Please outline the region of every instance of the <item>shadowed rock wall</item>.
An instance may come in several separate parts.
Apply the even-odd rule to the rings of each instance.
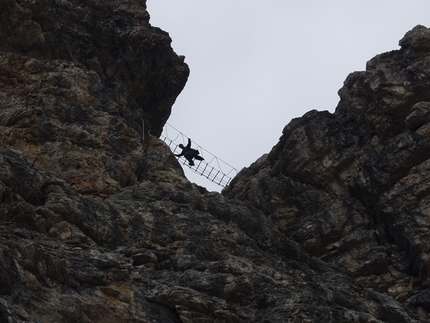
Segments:
[[[136,160],[130,172],[120,168],[115,174],[108,174],[96,184],[82,180],[88,175],[104,171],[140,145],[142,118],[146,123],[146,130],[155,135],[159,135],[165,122],[169,117],[172,105],[185,84],[189,71],[184,59],[173,52],[168,34],[149,25],[149,17],[144,2],[138,1],[20,1],[8,0],[1,3],[0,12],[1,25],[0,30],[1,47],[0,56],[1,71],[0,80],[0,98],[1,142],[22,153],[25,157],[46,167],[55,175],[61,175],[70,182],[82,182],[78,188],[83,193],[108,193],[132,181],[139,166]]]
[[[274,222],[280,231],[303,247],[309,254],[346,271],[367,287],[390,296],[404,304],[419,307],[421,313],[429,311],[428,298],[430,237],[429,232],[430,220],[428,210],[429,195],[428,166],[430,155],[429,119],[430,97],[430,67],[429,62],[430,31],[427,27],[417,26],[406,34],[400,42],[401,49],[379,55],[368,62],[366,71],[353,73],[348,76],[339,92],[341,100],[334,114],[326,112],[310,111],[302,117],[292,120],[284,129],[279,142],[270,152],[238,175],[224,193],[228,197],[249,201]]]

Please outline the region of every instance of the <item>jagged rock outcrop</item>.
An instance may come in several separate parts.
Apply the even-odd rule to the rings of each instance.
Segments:
[[[426,322],[430,308],[428,281],[428,160],[429,84],[430,30],[419,25],[403,37],[400,50],[377,56],[368,63],[367,71],[350,74],[340,92],[341,101],[335,113],[312,111],[288,124],[274,149],[241,172],[220,195],[189,182],[168,147],[157,137],[189,73],[186,64],[171,50],[169,35],[151,26],[143,1],[25,1],[5,0],[0,7],[0,129],[0,322],[265,322]],[[141,118],[151,130],[142,144]]]
[[[279,230],[302,246],[309,254],[345,270],[366,286],[382,293],[389,295],[403,304],[418,308],[422,316],[428,319],[427,313],[430,309],[427,296],[429,279],[430,265],[428,260],[430,239],[429,230],[430,220],[427,208],[429,197],[428,165],[430,156],[429,120],[428,116],[430,97],[429,59],[430,29],[418,25],[400,41],[401,49],[379,55],[368,62],[366,71],[353,73],[347,77],[344,86],[339,92],[341,99],[335,113],[312,111],[288,124],[284,129],[279,142],[270,153],[237,176],[224,193],[227,197],[250,201],[276,224]]]
[[[165,122],[169,116],[171,107],[186,82],[189,72],[184,60],[173,52],[168,34],[149,25],[149,17],[144,3],[137,1],[26,1],[4,0],[0,6],[1,71],[0,80],[0,118],[1,122],[0,141],[9,147],[21,152],[26,158],[43,166],[54,175],[77,183],[77,189],[83,193],[108,194],[127,184],[132,183],[140,166],[135,154],[129,152],[140,148],[142,134],[142,119],[146,124],[146,131],[159,135]],[[127,157],[133,166],[128,169],[116,169],[117,162]],[[97,182],[85,180],[88,176],[97,173],[104,173]],[[112,168],[115,172],[104,172]]]

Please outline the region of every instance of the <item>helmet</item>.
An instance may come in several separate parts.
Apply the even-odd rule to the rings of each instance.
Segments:
[[[183,144],[179,144],[180,149],[181,148],[184,148]]]

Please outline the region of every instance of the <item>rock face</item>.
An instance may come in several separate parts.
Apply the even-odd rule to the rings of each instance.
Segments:
[[[391,297],[404,306],[415,309],[422,320],[429,320],[427,313],[430,309],[428,299],[430,240],[429,193],[430,183],[428,174],[430,153],[429,121],[430,103],[430,30],[418,25],[400,41],[401,49],[379,55],[368,62],[366,71],[349,74],[339,94],[341,99],[335,113],[313,111],[288,123],[278,144],[265,156],[238,175],[224,193],[226,197],[248,201],[267,216],[282,234],[300,245],[308,254],[345,271],[366,287]]]
[[[417,25],[400,41],[401,49],[374,57],[364,72],[351,73],[339,93],[341,99],[335,113],[313,111],[287,124],[277,145],[248,168],[243,169],[222,194],[210,192],[188,181],[168,147],[157,138],[189,74],[185,62],[171,50],[168,34],[149,25],[149,16],[142,1],[32,1],[4,0],[0,6],[0,152],[0,322],[143,322],[266,322],[427,322],[430,309],[429,269],[430,115],[430,29]],[[142,118],[147,131],[142,144]]]
[[[146,123],[145,130],[159,136],[170,113],[171,107],[186,82],[189,72],[187,65],[172,50],[168,34],[149,25],[149,16],[142,1],[26,1],[4,0],[0,5],[0,36],[1,42],[0,63],[1,69],[0,90],[0,141],[7,146],[19,151],[29,160],[35,160],[52,174],[77,183],[78,192],[86,193],[109,194],[121,186],[134,181],[133,175],[140,166],[134,153],[128,154],[139,147],[142,136],[142,119]],[[125,158],[131,159],[131,171],[116,167],[117,162]],[[87,176],[100,172],[104,175],[97,181],[86,181]],[[104,173],[109,168],[115,172]]]

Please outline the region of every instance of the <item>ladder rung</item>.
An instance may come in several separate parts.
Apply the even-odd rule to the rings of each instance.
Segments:
[[[231,177],[227,176],[233,171],[237,173],[236,169],[224,162],[215,156],[204,150],[202,147],[198,146],[198,150],[205,151],[204,155],[206,159],[208,154],[213,157],[210,163],[215,160],[219,168],[212,167],[208,162],[204,161],[200,161],[195,167],[188,165],[186,158],[180,158],[179,162],[187,166],[194,172],[223,187],[227,185],[231,181]],[[188,137],[172,126],[166,123],[164,128],[163,133],[160,137],[169,147],[175,155],[179,145],[179,142],[175,142],[178,138],[183,142]],[[174,140],[169,138],[169,133],[174,132],[176,136]],[[229,170],[226,174],[222,168],[228,169]],[[170,127],[168,132],[167,127]],[[221,169],[221,164],[223,166]]]

